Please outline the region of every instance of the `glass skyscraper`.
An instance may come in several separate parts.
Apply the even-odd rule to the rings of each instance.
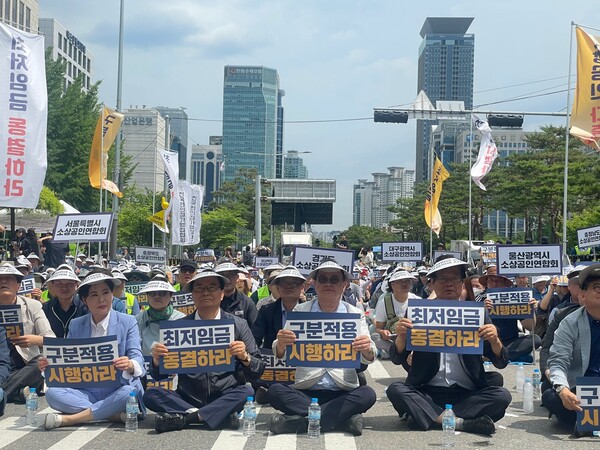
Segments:
[[[466,110],[471,110],[473,105],[474,42],[474,34],[465,34],[474,18],[434,18],[430,17],[425,20],[420,33],[423,40],[419,50],[418,69],[418,83],[417,92],[424,91],[434,105],[438,101],[463,101]],[[430,180],[431,161],[430,157],[431,129],[438,122],[429,120],[418,120],[417,124],[415,172],[417,182]]]
[[[279,103],[282,96],[279,87],[279,78],[276,70],[258,66],[225,66],[224,75],[223,118],[223,137],[224,180],[232,180],[240,168],[247,167],[257,168],[259,174],[267,178],[276,178],[277,141],[282,139],[282,130],[278,130],[279,117],[283,118],[283,111]]]

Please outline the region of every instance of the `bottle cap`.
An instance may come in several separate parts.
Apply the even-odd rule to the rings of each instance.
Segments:
[[[30,393],[36,393],[36,388],[31,388],[29,389]]]
[[[536,368],[535,370],[534,368],[534,373],[539,373],[540,371],[540,370]]]
[[[249,402],[253,402],[253,398],[254,397],[250,396],[248,398],[247,396],[247,401]]]
[[[130,392],[129,396],[131,397],[135,397],[137,396],[137,392],[133,391],[135,392]]]
[[[446,404],[445,407],[447,409],[452,409],[452,405],[450,404]]]
[[[318,399],[316,398],[312,398],[311,401],[313,403],[318,403]]]

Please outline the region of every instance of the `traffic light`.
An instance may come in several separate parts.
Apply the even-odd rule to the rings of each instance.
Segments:
[[[487,120],[490,127],[516,128],[521,128],[523,123],[524,115],[502,114],[487,114]]]
[[[374,110],[374,122],[393,123],[408,123],[408,113],[404,111],[396,110]]]

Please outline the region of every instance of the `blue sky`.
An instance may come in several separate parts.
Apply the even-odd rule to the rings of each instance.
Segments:
[[[565,111],[567,93],[540,95],[567,89],[567,83],[571,22],[600,29],[600,8],[591,0],[562,2],[501,0],[495,2],[430,0],[423,2],[396,0],[210,0],[126,0],[123,87],[123,107],[134,105],[185,107],[190,118],[190,144],[207,144],[209,135],[221,135],[222,106],[223,68],[227,64],[262,65],[279,70],[287,121],[370,118],[374,107],[407,106],[416,98],[418,48],[421,42],[419,32],[426,17],[475,17],[469,31],[475,34],[475,106],[527,95],[541,96],[481,108],[502,111]],[[338,122],[290,123],[285,125],[284,150],[312,151],[303,157],[311,178],[336,178],[338,199],[334,207],[334,225],[317,229],[345,229],[352,223],[352,186],[358,178],[371,178],[371,172],[384,172],[391,166],[415,167],[415,125],[376,124],[371,120]],[[119,1],[40,0],[40,17],[53,17],[81,40],[94,55],[96,80],[102,80],[99,100],[113,106],[116,102]],[[533,130],[546,123],[564,124],[564,119],[527,117],[524,129]]]

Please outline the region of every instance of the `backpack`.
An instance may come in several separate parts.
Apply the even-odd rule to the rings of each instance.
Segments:
[[[397,316],[394,310],[392,294],[389,292],[387,292],[384,297],[384,303],[386,315],[386,320],[385,329],[389,331],[393,334],[395,334],[396,323],[400,320],[400,316]]]

